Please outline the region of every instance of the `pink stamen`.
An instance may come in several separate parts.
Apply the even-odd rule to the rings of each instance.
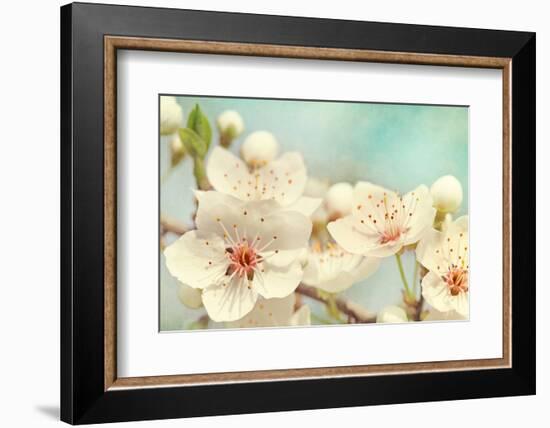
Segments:
[[[245,276],[251,281],[254,277],[255,268],[262,260],[255,249],[250,246],[247,241],[244,241],[226,249],[230,262],[230,264],[225,274],[230,275],[234,273],[241,278]]]
[[[400,237],[402,233],[402,232],[401,228],[397,227],[392,224],[389,224],[386,230],[383,231],[380,235],[380,244],[386,244],[388,243],[397,241]]]
[[[452,296],[457,296],[460,292],[464,292],[468,291],[468,271],[464,269],[457,267],[452,267],[442,278],[446,283],[450,291]]]

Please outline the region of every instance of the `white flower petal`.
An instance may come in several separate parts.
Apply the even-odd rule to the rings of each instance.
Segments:
[[[248,281],[244,278],[240,278],[236,276],[226,285],[222,285],[210,287],[203,290],[202,299],[206,310],[210,318],[217,322],[230,321],[234,321],[243,317],[252,310],[256,302],[258,295],[254,289],[248,287]]]
[[[211,191],[205,192],[195,192],[198,202],[198,207],[195,222],[198,229],[203,231],[207,231],[218,234],[222,237],[227,234],[234,240],[237,238],[233,230],[233,224],[239,225],[243,218],[243,210],[244,202],[234,197],[219,192]]]
[[[224,255],[225,249],[223,240],[218,236],[212,233],[197,231],[191,231],[186,233],[180,238],[164,250],[166,265],[170,273],[180,281],[194,288],[204,288],[219,283],[221,276],[225,275],[227,267],[227,261]]]
[[[424,237],[418,244],[415,251],[417,260],[426,268],[431,271],[442,275],[448,268],[448,263],[443,256],[443,252],[440,249],[443,242],[443,234],[435,229],[428,230]]]
[[[319,259],[318,257],[311,257],[308,253],[307,261],[303,269],[303,275],[302,282],[307,285],[314,286],[321,282],[321,269]]]
[[[251,179],[251,175],[245,162],[227,150],[219,146],[215,146],[208,160],[206,170],[208,179],[211,185],[219,192],[230,195],[242,200],[252,200],[253,197],[249,190],[250,185],[247,183],[252,183]]]
[[[378,270],[380,265],[381,259],[376,257],[364,257],[357,268],[355,268],[353,272],[356,277],[356,282],[360,281],[368,277]]]
[[[445,312],[441,312],[434,309],[431,309],[428,314],[423,321],[439,321],[466,320],[467,318],[453,310]]]
[[[380,259],[375,257],[361,257],[361,260],[357,262],[352,259],[346,266],[342,266],[342,269],[337,276],[320,282],[316,287],[331,293],[338,293],[367,278],[377,270],[380,264]]]
[[[427,303],[439,311],[444,312],[453,309],[449,304],[450,291],[447,285],[440,276],[430,271],[426,274],[422,280],[422,294]]]
[[[322,202],[322,198],[315,198],[304,196],[302,196],[293,203],[284,209],[291,211],[296,211],[308,217],[312,216],[314,212],[318,209]]]
[[[399,198],[395,192],[369,182],[358,182],[354,188],[353,197],[353,213],[358,214],[358,207],[377,208],[382,208],[383,213],[383,207],[376,207],[376,204],[378,204],[386,198],[392,200]]]
[[[281,267],[287,266],[300,258],[304,249],[304,247],[292,250],[277,250],[277,252],[273,251],[265,251],[260,253],[263,258],[269,261],[270,264],[274,266]]]
[[[197,225],[202,229],[208,229],[227,230],[226,234],[230,236],[235,242],[246,239],[264,258],[271,257],[281,260],[287,256],[282,251],[291,250],[299,250],[305,247],[311,234],[312,225],[310,220],[298,212],[290,211],[282,211],[272,207],[273,201],[253,201],[243,205],[238,209],[224,205],[213,206],[210,210],[202,211],[200,204],[197,216]],[[274,264],[282,264],[273,260]]]
[[[331,222],[327,225],[327,229],[335,241],[348,252],[355,254],[367,255],[377,257],[384,257],[394,254],[401,248],[402,244],[400,240],[393,242],[393,241],[383,244],[380,243],[380,234],[373,229],[369,230],[363,225],[352,215]]]
[[[406,313],[404,309],[400,307],[396,306],[387,306],[380,311],[377,316],[376,323],[401,323],[408,322],[408,318]]]
[[[296,250],[306,247],[312,230],[312,223],[306,216],[294,211],[275,211],[270,214],[266,214],[264,218],[259,214],[251,215],[250,221],[247,225],[252,234],[257,235],[257,244],[254,246],[262,253],[268,253],[273,251]]]
[[[358,255],[354,255],[338,248],[331,248],[321,251],[311,250],[309,254],[308,261],[304,270],[304,275],[302,282],[307,285],[314,286],[330,293],[338,293],[350,287],[354,284],[366,278],[378,269],[380,262],[378,258],[369,257],[367,258]]]
[[[217,191],[230,195],[245,201],[260,200],[273,200],[283,206],[291,205],[302,195],[307,179],[306,170],[302,157],[299,153],[292,152],[286,153],[276,160],[268,163],[264,166],[251,172],[245,163],[230,152],[218,146],[214,148],[207,164],[207,175],[210,182]]]
[[[462,316],[466,318],[469,316],[469,292],[462,292],[455,296],[449,296],[449,301],[448,305],[455,311]]]
[[[259,298],[256,303],[253,310],[239,320],[225,324],[228,328],[270,327],[277,326],[286,326],[291,325],[291,321],[293,314],[295,302],[296,298],[294,292],[286,297],[274,299],[267,299]]]
[[[365,254],[371,257],[381,258],[386,257],[392,256],[401,250],[404,244],[403,240],[399,238],[399,240],[391,242],[391,241],[385,244],[381,244],[377,247],[371,249]]]
[[[432,205],[432,199],[427,186],[421,185],[411,192],[403,196],[402,204],[412,209],[409,210],[409,216],[405,221],[404,225],[407,230],[404,241],[405,245],[411,244],[420,240],[425,232],[432,227],[436,212],[436,210]]]
[[[197,309],[203,306],[202,303],[202,296],[201,298],[202,293],[200,289],[194,288],[180,282],[178,290],[178,297],[182,304],[192,309]]]
[[[288,250],[296,250],[307,246],[307,242],[310,236],[312,227],[311,220],[298,212],[280,209],[279,205],[273,201],[256,201],[244,202],[230,196],[213,191],[198,193],[199,206],[196,217],[196,224],[198,229],[216,233],[222,236],[226,235],[236,242],[245,238],[261,253]]]
[[[364,254],[367,250],[373,246],[373,240],[378,238],[376,235],[369,236],[359,233],[358,232],[355,219],[352,216],[348,216],[329,223],[327,226],[329,233],[336,242],[347,251],[356,254]]]
[[[424,266],[431,271],[441,275],[450,270],[453,265],[468,268],[469,259],[468,244],[469,235],[468,232],[468,217],[464,216],[447,225],[444,232],[440,232],[433,229],[428,230],[418,244],[416,251],[418,261]]]
[[[455,220],[453,224],[457,228],[458,232],[468,232],[469,228],[469,217],[467,215],[459,217]]]
[[[302,278],[303,274],[302,267],[298,260],[288,266],[283,268],[272,265],[266,262],[261,264],[261,268],[264,272],[255,272],[253,283],[253,288],[266,299],[285,297],[294,292],[298,286]]]
[[[351,272],[341,271],[336,277],[329,279],[325,281],[321,281],[315,286],[318,288],[327,292],[332,293],[338,293],[352,286],[356,282],[355,277]],[[304,280],[304,284],[310,285]]]
[[[273,199],[283,206],[288,206],[295,202],[303,193],[307,179],[306,169],[301,154],[296,152],[287,152],[276,160],[259,169],[252,177],[258,179],[258,189],[255,189],[261,199]]]

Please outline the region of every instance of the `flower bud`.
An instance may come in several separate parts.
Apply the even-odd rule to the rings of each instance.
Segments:
[[[439,178],[433,183],[430,190],[433,200],[433,205],[439,212],[446,213],[450,213],[455,211],[459,208],[463,198],[463,194],[462,187],[457,178],[451,175],[447,175]]]
[[[253,167],[263,166],[276,158],[278,151],[278,143],[275,137],[270,133],[266,131],[255,131],[246,138],[241,147],[241,154],[246,163]]]
[[[179,283],[178,297],[182,304],[189,308],[193,309],[197,309],[203,306],[202,299],[202,293],[200,289],[196,289],[182,283]]]
[[[241,135],[244,130],[244,123],[242,118],[240,114],[233,110],[226,110],[218,117],[217,122],[217,126],[221,136],[220,141],[221,145],[227,148],[231,143],[234,139]]]
[[[387,306],[380,311],[377,316],[376,323],[401,323],[408,322],[407,314],[404,309],[398,306]]]
[[[179,134],[175,133],[170,141],[171,166],[174,167],[179,164],[180,161],[185,157],[186,153],[184,145],[180,138]]]
[[[353,200],[353,188],[350,183],[342,182],[333,185],[329,188],[325,196],[325,206],[331,220],[333,220],[347,215],[351,213]]]
[[[169,96],[162,96],[160,100],[160,131],[161,135],[169,135],[174,133],[182,126],[183,116],[182,108],[177,102],[175,97]]]

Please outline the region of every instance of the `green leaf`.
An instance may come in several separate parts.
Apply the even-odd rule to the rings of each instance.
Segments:
[[[179,128],[179,135],[181,140],[184,145],[186,151],[194,157],[198,156],[203,159],[206,154],[208,149],[207,143],[193,130],[188,128]]]
[[[212,137],[212,132],[210,124],[207,117],[203,113],[198,104],[196,104],[194,108],[189,115],[187,123],[187,128],[192,130],[203,139],[206,144],[206,151],[210,145]]]

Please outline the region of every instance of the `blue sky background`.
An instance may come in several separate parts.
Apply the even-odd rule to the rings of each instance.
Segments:
[[[308,101],[195,97],[176,97],[186,117],[197,102],[210,121],[213,129],[213,146],[219,138],[215,125],[216,117],[225,110],[232,109],[241,113],[245,123],[245,133],[234,142],[231,150],[237,153],[241,143],[251,131],[264,130],[272,132],[279,142],[282,151],[302,151],[310,176],[328,179],[332,182],[366,180],[404,193],[421,184],[429,186],[440,176],[450,174],[456,176],[464,189],[464,201],[457,215],[467,214],[468,208],[468,107]],[[384,260],[379,271],[365,281],[352,287],[344,294],[375,312],[386,305],[399,303],[402,286],[394,257]],[[181,163],[161,186],[160,210],[164,213],[188,223],[194,208],[191,190],[194,186],[191,161],[187,159]],[[189,310],[179,303],[176,296],[177,285],[161,263],[161,330],[175,330],[183,328],[198,317],[202,312]],[[161,177],[169,166],[168,138],[162,136],[160,149]],[[403,259],[408,276],[412,277],[414,259],[407,253]]]

